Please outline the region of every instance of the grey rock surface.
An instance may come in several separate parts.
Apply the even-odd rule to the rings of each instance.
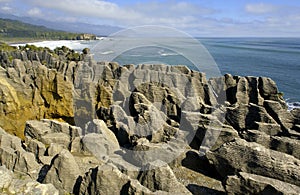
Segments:
[[[14,174],[13,172],[9,170],[4,166],[0,166],[0,179],[1,177],[0,184],[0,193],[4,195],[16,194],[33,195],[43,195],[41,194],[48,195],[59,195],[59,191],[51,184],[42,184],[29,178],[24,175],[22,176]]]
[[[85,174],[81,181],[79,189],[75,194],[88,194],[86,193],[93,194],[153,194],[150,190],[143,186],[136,180],[131,179],[126,175],[121,172],[115,166],[111,164],[107,164],[100,166],[90,170],[89,172]]]
[[[229,176],[226,181],[226,190],[228,194],[275,194],[294,195],[299,194],[300,190],[298,186],[283,182],[282,181],[270,178],[248,173],[241,172],[237,175],[233,176]]]
[[[51,183],[59,190],[61,194],[69,193],[73,193],[73,188],[75,184],[76,180],[80,174],[80,171],[78,165],[75,160],[73,156],[70,152],[66,150],[62,150],[57,156],[55,156],[51,163],[50,167],[45,176],[42,180],[43,183]]]
[[[239,172],[244,172],[251,173],[268,177],[281,180],[295,185],[300,185],[300,170],[299,168],[300,164],[300,160],[292,156],[283,153],[268,149],[259,144],[251,142],[248,142],[242,139],[237,138],[235,141],[224,144],[223,146],[213,152],[209,151],[207,154],[207,158],[210,160],[217,170],[220,175],[224,177],[228,175],[233,175]]]
[[[185,66],[147,65],[129,65],[121,66],[113,62],[94,62],[87,50],[79,55],[64,47],[52,52],[46,49],[37,51],[29,50],[17,50],[10,52],[0,51],[0,130],[0,172],[1,176],[0,185],[1,193],[12,193],[55,194],[73,193],[78,194],[210,194],[257,194],[299,194],[300,168],[299,151],[300,125],[299,110],[288,111],[286,104],[274,81],[270,78],[233,76],[228,74],[221,77],[207,80],[205,74],[189,69]],[[22,176],[23,180],[15,179],[16,175]]]
[[[158,160],[148,164],[146,168],[146,171],[142,172],[138,177],[138,179],[142,185],[146,186],[148,188],[152,191],[157,191],[157,190],[169,192],[168,193],[190,194],[190,192],[186,189],[184,185],[179,182],[178,181],[171,168],[164,162]]]

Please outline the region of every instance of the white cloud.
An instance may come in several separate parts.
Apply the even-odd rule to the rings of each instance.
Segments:
[[[29,1],[35,5],[42,7],[54,9],[73,15],[79,16],[89,16],[102,18],[115,19],[123,20],[136,19],[140,17],[140,15],[134,11],[129,9],[123,9],[117,5],[117,4],[106,1],[92,0],[63,0],[65,1],[59,0],[46,1],[34,0],[27,0]]]
[[[111,21],[111,23],[122,26],[129,26],[153,24],[173,26],[173,27],[180,26],[184,26],[192,22],[196,22],[198,16],[210,15],[216,11],[213,9],[204,7],[190,3],[184,2],[175,2],[170,0],[163,2],[155,1],[138,3],[127,6],[119,6],[118,4],[106,1],[92,0],[63,0],[42,1],[38,0],[26,0],[33,5],[53,10],[61,12],[61,16],[72,17],[77,17],[79,20],[85,17],[89,17],[98,18],[99,21]],[[58,17],[58,15],[54,15],[54,17]]]
[[[138,12],[142,15],[147,18],[160,18],[160,19],[164,18],[169,20],[170,19],[175,19],[182,17],[201,16],[205,16],[210,15],[216,12],[216,10],[209,8],[203,7],[197,4],[194,4],[186,2],[163,1],[162,2],[158,1],[150,1],[152,2],[148,2],[138,3],[134,5],[130,5],[132,9]],[[139,18],[142,19],[144,18]]]
[[[13,0],[0,0],[0,3],[4,3],[11,2]]]
[[[249,13],[258,14],[265,14],[274,12],[278,10],[278,7],[274,5],[270,4],[262,3],[257,3],[255,4],[248,4],[245,6],[245,10]]]
[[[3,6],[2,8],[1,6],[1,10],[5,12],[9,12],[13,9],[11,7],[7,6]]]
[[[28,10],[27,14],[30,16],[42,17],[41,16],[43,15],[40,9],[38,8],[33,8],[29,10]]]
[[[53,0],[49,1],[31,0],[19,0],[28,7],[33,8],[25,14],[53,21],[87,22],[94,24],[105,24],[129,27],[143,25],[163,25],[180,29],[198,36],[299,36],[300,32],[300,8],[295,6],[293,7],[289,6],[261,3],[249,3],[235,13],[231,10],[224,7],[217,10],[211,7],[203,7],[201,4],[184,1],[179,2],[174,0],[158,1],[140,1],[140,3],[132,3],[128,6],[114,3],[108,1],[92,0]]]

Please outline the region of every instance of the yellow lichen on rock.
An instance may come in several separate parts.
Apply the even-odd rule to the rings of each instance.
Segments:
[[[0,99],[3,104],[4,107],[3,110],[5,113],[9,113],[14,112],[19,109],[20,105],[20,103],[17,97],[17,94],[14,88],[7,82],[6,78],[1,78],[0,76],[0,85],[1,99]]]
[[[50,119],[56,119],[60,121],[65,121],[70,123],[74,123],[73,96],[73,86],[72,82],[65,78],[63,74],[54,69],[48,69],[47,67],[36,61],[29,63],[32,66],[26,66],[25,62],[18,60],[15,64],[22,67],[26,67],[27,70],[18,71],[20,70],[8,67],[7,69],[1,68],[0,75],[0,126],[10,133],[23,138],[23,133],[26,121],[36,119],[41,119],[45,118]],[[30,77],[24,77],[23,71],[30,73]]]

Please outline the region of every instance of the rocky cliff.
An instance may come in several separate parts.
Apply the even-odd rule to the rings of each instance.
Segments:
[[[28,47],[0,52],[0,145],[0,177],[5,179],[0,181],[0,192],[4,194],[23,193],[48,194],[170,194],[300,194],[300,110],[289,111],[274,81],[269,78],[245,77],[234,76],[227,74],[222,77],[206,79],[205,74],[191,70],[184,66],[146,65],[120,65],[110,62],[94,62],[86,48],[80,55],[64,47],[53,51]]]

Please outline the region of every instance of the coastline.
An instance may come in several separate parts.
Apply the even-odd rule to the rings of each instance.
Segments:
[[[38,46],[36,47],[47,47],[51,49],[52,50],[56,48],[56,47],[60,47],[65,46],[71,49],[73,49],[77,51],[81,51],[85,48],[85,44],[83,43],[87,43],[97,41],[95,40],[36,40],[32,42],[25,42],[23,41],[15,43],[11,43],[8,45],[15,46],[25,46],[26,44]]]
[[[186,66],[149,65],[127,65],[121,66],[115,62],[96,62],[90,59],[89,49],[70,57],[71,49],[64,48],[54,51],[44,50],[34,51],[35,47],[22,50],[6,51],[0,52],[1,66],[0,91],[4,94],[0,102],[0,152],[0,177],[4,178],[9,172],[18,176],[11,175],[9,180],[5,180],[5,186],[10,186],[20,178],[24,178],[35,185],[12,186],[8,190],[30,190],[43,186],[43,190],[52,194],[64,194],[68,193],[81,194],[91,191],[96,194],[105,194],[106,192],[131,193],[131,189],[146,194],[158,192],[178,194],[194,194],[200,191],[218,193],[241,194],[240,189],[247,189],[246,193],[264,192],[271,186],[274,192],[283,193],[288,189],[292,195],[300,192],[299,172],[300,158],[299,149],[300,127],[300,108],[289,112],[280,92],[272,79],[264,77],[244,77],[227,74],[218,78],[207,79],[204,73],[191,70]],[[163,184],[160,188],[152,183]]]
[[[295,103],[300,102],[300,92],[297,85],[300,81],[296,71],[290,71],[293,70],[297,70],[297,63],[300,61],[299,52],[296,47],[289,47],[288,44],[292,41],[298,46],[298,42],[291,39],[287,39],[259,38],[261,44],[257,44],[256,40],[239,38],[238,39],[228,38],[214,40],[209,37],[206,41],[202,41],[204,45],[209,51],[218,65],[222,74],[229,73],[233,75],[251,76],[261,76],[270,77],[274,79],[278,85],[279,89],[284,93],[284,98],[293,101],[287,101],[290,103]],[[146,53],[141,50],[135,52],[122,55],[121,58],[116,59],[119,64],[123,64],[132,63],[137,64],[149,61],[161,61],[167,64],[186,64],[187,61],[181,61],[180,55],[166,55],[166,52],[152,50],[149,52],[159,52],[157,53]],[[70,48],[74,49],[78,52],[85,48],[93,48],[95,44],[100,44],[98,49],[101,49],[102,40],[76,42],[65,40],[66,44],[61,41],[59,46],[65,45]],[[109,50],[104,50],[99,52],[95,57],[104,58],[115,51]],[[55,48],[56,41],[52,42],[48,40],[49,45],[45,44],[39,45],[48,47]],[[272,49],[273,43],[276,47],[275,50]],[[286,73],[291,76],[286,77]],[[286,66],[290,67],[287,70]],[[274,56],[271,58],[267,56]],[[188,67],[193,68],[193,66]]]
[[[0,41],[10,45],[25,44],[30,44],[35,43],[49,41],[47,42],[62,41],[89,41],[102,40],[106,37],[104,36],[99,37],[95,36],[95,39],[88,40],[86,39],[45,39],[27,38],[1,38],[2,40]]]

